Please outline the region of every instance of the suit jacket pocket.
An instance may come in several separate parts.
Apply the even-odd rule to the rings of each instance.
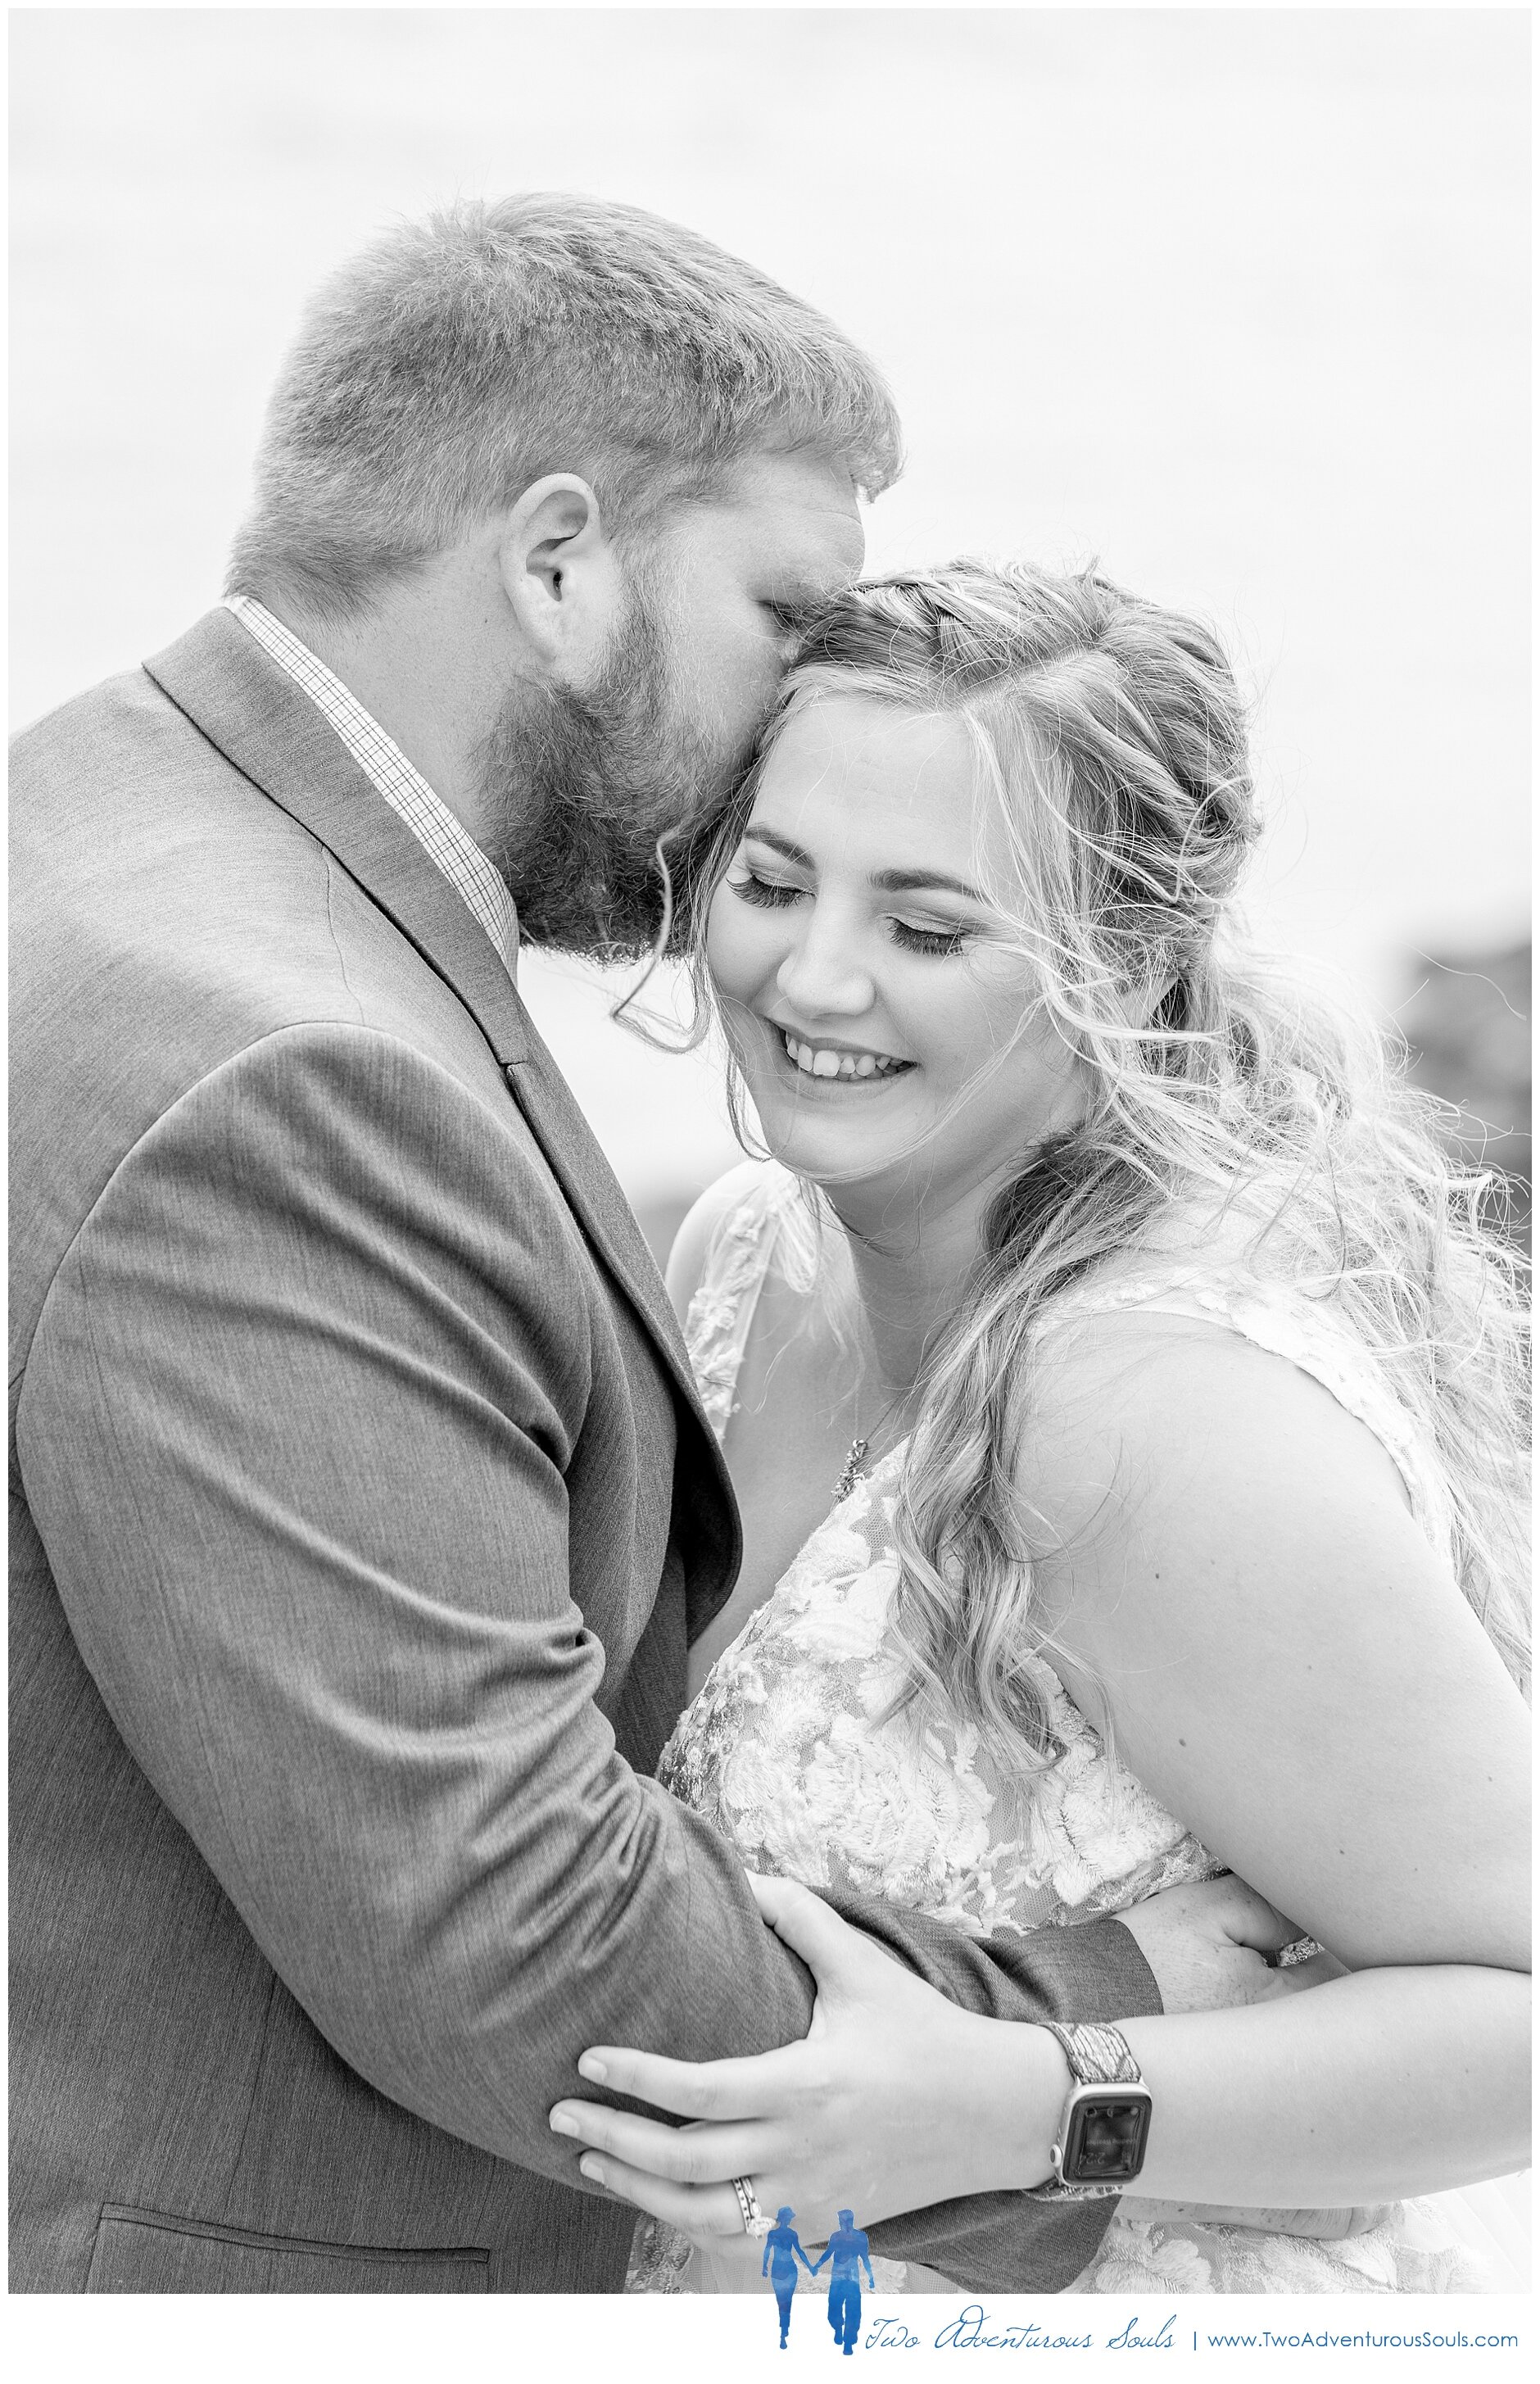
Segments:
[[[486,2248],[365,2246],[268,2235],[153,2211],[106,2204],[102,2209],[85,2288],[88,2293],[480,2293],[488,2291],[489,2254]]]

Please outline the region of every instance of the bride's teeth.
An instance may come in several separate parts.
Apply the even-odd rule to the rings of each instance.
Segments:
[[[850,1080],[891,1073],[902,1063],[888,1057],[867,1053],[853,1054],[815,1048],[798,1041],[782,1029],[783,1047],[800,1071],[825,1079]]]

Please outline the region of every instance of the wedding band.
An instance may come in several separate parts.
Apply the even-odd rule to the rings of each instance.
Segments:
[[[770,2231],[770,2222],[762,2212],[751,2180],[746,2178],[734,2178],[731,2181],[738,2199],[745,2234],[755,2238],[766,2236]]]

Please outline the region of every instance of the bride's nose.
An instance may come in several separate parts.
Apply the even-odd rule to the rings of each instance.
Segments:
[[[821,1015],[858,1016],[872,1006],[875,1000],[875,983],[862,961],[851,926],[832,914],[821,918],[815,903],[777,971],[777,989],[809,1024]]]

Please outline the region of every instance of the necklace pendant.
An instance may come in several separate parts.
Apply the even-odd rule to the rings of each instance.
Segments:
[[[863,1460],[868,1451],[869,1442],[858,1436],[851,1444],[841,1475],[834,1487],[833,1497],[837,1506],[849,1496],[861,1473]]]

